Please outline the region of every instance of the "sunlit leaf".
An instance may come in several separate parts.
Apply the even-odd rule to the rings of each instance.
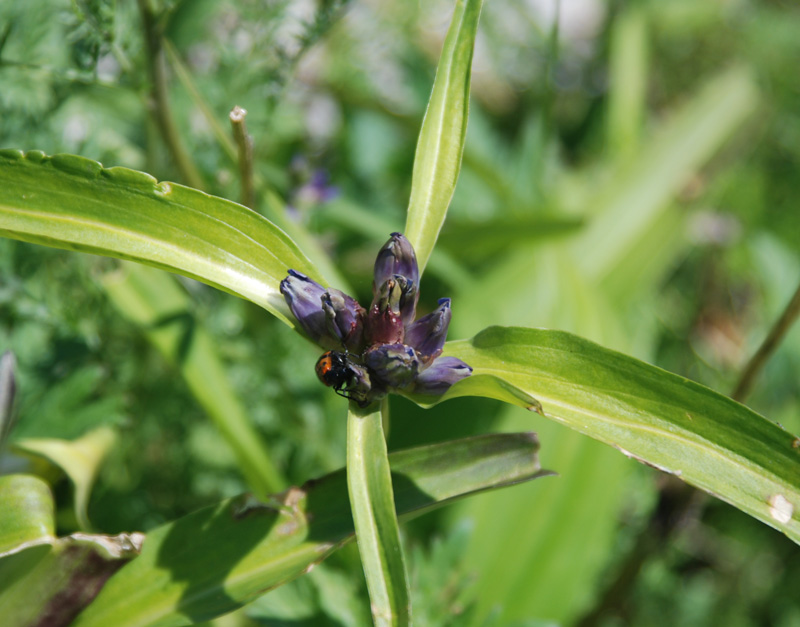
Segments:
[[[507,327],[490,327],[470,340],[448,343],[446,353],[463,359],[475,369],[472,377],[454,386],[445,397],[474,393],[473,376],[484,385],[496,385],[496,391],[485,396],[508,396],[507,385],[540,400],[544,415],[621,450],[624,454],[676,476],[728,502],[800,542],[800,439],[737,402],[691,381],[565,332]]]
[[[483,0],[458,0],[439,63],[433,88],[419,137],[415,156],[405,234],[415,249],[420,269],[423,270],[433,249],[453,194],[460,169],[467,126],[473,49]]]
[[[298,577],[354,537],[353,519],[348,504],[347,479],[344,469],[284,492],[265,504],[244,495],[194,513],[149,532],[141,556],[125,567],[107,583],[97,600],[78,617],[73,626],[181,625],[208,619],[233,610],[270,589]],[[499,434],[463,439],[389,454],[396,508],[399,514],[416,514],[469,494],[529,480],[548,473],[540,471],[537,457],[538,443],[533,434]]]
[[[319,279],[317,271],[284,232],[258,214],[240,205],[174,183],[158,182],[147,174],[119,167],[105,168],[95,161],[72,155],[47,156],[35,150],[24,155],[20,151],[4,150],[0,152],[0,235],[34,243],[133,260],[195,278],[259,304],[290,325],[295,323],[278,288],[290,267]]]
[[[124,564],[138,554],[143,536],[139,534],[123,534],[113,537],[76,534],[63,538],[54,537],[54,505],[49,486],[38,478],[26,475],[9,475],[0,478],[0,616],[4,625],[46,625],[50,627],[66,626],[97,594],[107,580]]]
[[[18,550],[20,546],[46,542],[53,538],[54,531],[54,506],[52,494],[48,485],[41,479],[28,475],[8,475],[0,477],[0,557]]]
[[[85,531],[91,528],[87,512],[90,493],[100,467],[109,451],[116,444],[117,434],[113,429],[107,426],[102,426],[73,441],[56,439],[36,438],[20,440],[14,444],[15,449],[42,456],[61,468],[74,485],[75,512],[79,527]]]

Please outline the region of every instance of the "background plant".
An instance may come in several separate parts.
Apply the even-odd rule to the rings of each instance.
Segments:
[[[485,8],[464,166],[446,229],[429,264],[423,294],[450,294],[458,307],[452,337],[468,337],[492,322],[567,329],[727,391],[797,284],[796,144],[797,117],[790,65],[798,39],[791,7],[675,3],[598,6],[574,23],[565,6],[557,39],[546,16],[497,2]],[[265,15],[261,6],[185,3],[166,6],[172,13],[160,22],[177,55],[170,59],[169,98],[179,133],[204,189],[239,199],[237,168],[203,112],[203,105],[220,121],[235,102],[246,107],[261,185],[289,199],[293,211],[337,260],[335,267],[365,300],[370,258],[381,241],[403,221],[416,134],[429,91],[441,34],[434,9],[353,5],[341,22],[327,5],[299,22],[278,3]],[[89,509],[94,527],[110,532],[149,528],[244,489],[235,455],[226,455],[190,392],[146,342],[141,330],[122,321],[100,286],[120,278],[105,262],[3,240],[3,333],[19,357],[23,407],[13,437],[77,437],[100,423],[127,424],[124,438],[111,451]],[[407,527],[413,560],[411,579],[447,578],[446,596],[417,599],[418,621],[441,622],[462,607],[471,621],[549,618],[570,622],[589,610],[602,590],[600,573],[615,571],[652,508],[656,475],[611,450],[538,418],[544,466],[560,470],[561,478],[486,497]],[[151,83],[135,6],[79,3],[62,7],[66,20],[41,22],[33,4],[6,16],[2,51],[3,145],[79,154],[190,182],[163,147],[163,130],[146,115]],[[157,314],[135,321],[177,343],[193,328],[209,334],[227,366],[234,389],[268,443],[274,465],[295,482],[343,465],[343,407],[313,380],[314,351],[252,305],[188,282],[179,294],[187,315],[165,321]],[[792,622],[798,611],[790,590],[796,571],[796,546],[716,501],[673,543],[646,562],[642,577],[602,603],[636,622],[717,621]],[[426,412],[396,399],[389,449],[489,430],[531,429],[532,415],[487,401],[451,401]],[[752,406],[796,433],[797,332],[789,336],[753,392]],[[299,584],[288,613],[315,608],[346,623],[324,582]],[[326,186],[308,184],[319,166],[339,194],[321,206]],[[359,572],[346,552],[332,559],[333,575]],[[281,224],[269,192],[261,192],[258,207]],[[259,601],[262,615],[292,592],[281,591]],[[62,529],[74,529],[69,506],[61,508]],[[331,27],[320,47],[301,53]],[[688,585],[692,593],[675,599],[674,589]]]

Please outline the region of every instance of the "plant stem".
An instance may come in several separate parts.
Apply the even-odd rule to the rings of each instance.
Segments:
[[[659,489],[659,499],[648,521],[643,527],[633,548],[618,569],[616,576],[607,587],[593,609],[575,624],[579,627],[590,627],[600,624],[601,619],[616,611],[621,611],[639,572],[647,561],[660,553],[677,531],[686,525],[687,520],[699,518],[709,495],[669,475]],[[748,397],[754,381],[800,314],[800,284],[786,307],[740,375],[731,395],[734,400],[742,402]]]
[[[236,147],[229,135],[198,89],[189,71],[172,44],[168,39],[163,39],[162,43],[171,67],[183,88],[188,92],[194,103],[200,110],[210,127],[220,146],[232,163],[236,163],[237,159]]]
[[[149,108],[159,128],[161,135],[182,178],[188,185],[203,190],[203,181],[183,144],[171,111],[167,91],[166,67],[162,43],[162,35],[149,0],[137,0],[141,16],[143,26],[148,68],[151,84]]]
[[[364,411],[351,402],[348,417],[347,440],[347,482],[358,545],[369,593],[374,623],[378,625],[402,626],[411,624],[411,613],[409,593],[396,515],[393,489],[381,416],[388,405],[385,398],[379,408],[376,403]]]
[[[747,364],[739,379],[731,395],[733,399],[742,402],[749,394],[752,386],[758,375],[790,329],[800,314],[800,284],[778,320],[774,325],[756,352]]]
[[[241,203],[247,207],[254,208],[255,201],[253,171],[253,138],[247,134],[245,119],[248,112],[237,104],[229,113],[233,134],[238,150],[238,163],[240,172],[241,188]]]

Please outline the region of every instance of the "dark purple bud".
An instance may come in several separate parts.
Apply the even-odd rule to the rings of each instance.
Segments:
[[[420,364],[418,357],[414,349],[401,343],[382,345],[366,352],[364,356],[364,363],[373,375],[373,381],[377,380],[387,388],[404,388],[411,384],[417,376]]]
[[[430,395],[442,395],[456,382],[469,376],[473,369],[461,360],[454,357],[439,357],[426,369],[417,376],[413,390],[415,394]]]
[[[375,401],[384,397],[386,393],[384,388],[377,381],[372,383],[366,368],[357,364],[351,363],[350,367],[352,374],[352,378],[346,389],[344,396],[354,401],[363,408]]]
[[[338,290],[328,289],[321,295],[321,305],[326,318],[327,330],[330,335],[338,340],[338,344],[353,352],[360,353],[363,348],[363,320],[365,312],[362,306],[354,299]]]
[[[404,325],[401,310],[404,297],[403,286],[396,276],[384,282],[374,300],[367,315],[367,337],[369,345],[402,343],[404,336]]]
[[[330,336],[327,326],[326,315],[322,308],[321,299],[326,290],[320,285],[301,273],[290,269],[288,277],[281,282],[280,289],[292,313],[310,339],[326,347],[333,348],[327,340]]]
[[[373,295],[377,298],[382,285],[388,280],[393,278],[397,275],[404,277],[409,285],[413,285],[415,290],[413,297],[413,308],[415,308],[418,297],[417,287],[419,282],[419,272],[415,252],[409,241],[401,233],[392,233],[386,244],[382,247],[377,256],[374,268]],[[412,311],[409,320],[413,320],[414,312]]]
[[[451,319],[450,298],[439,299],[439,307],[431,313],[421,318],[406,329],[404,342],[416,349],[425,363],[430,362],[441,354],[446,339],[448,327]]]

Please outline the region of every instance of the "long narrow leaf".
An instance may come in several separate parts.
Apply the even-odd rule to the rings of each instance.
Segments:
[[[29,242],[134,260],[195,278],[259,304],[294,327],[294,321],[279,291],[279,284],[290,267],[320,279],[314,267],[285,233],[258,214],[242,206],[174,183],[158,182],[147,174],[117,167],[105,169],[97,162],[73,155],[46,156],[36,150],[23,155],[20,151],[4,150],[0,152],[0,235]]]
[[[501,397],[514,403],[509,387],[540,400],[545,415],[594,438],[614,446],[627,455],[668,472],[728,502],[800,542],[800,439],[735,401],[691,381],[567,333],[537,329],[490,327],[470,340],[448,343],[446,353],[463,359],[475,369],[473,376],[454,386],[448,396],[476,395]]]
[[[111,300],[122,316],[142,326],[148,338],[169,362],[177,367],[195,398],[200,403],[236,456],[238,464],[251,489],[261,497],[284,488],[286,483],[271,458],[267,445],[229,383],[228,377],[210,335],[193,317],[190,310],[190,299],[170,275],[136,264],[126,264],[118,270],[103,276],[102,281]]]
[[[348,418],[347,475],[350,501],[361,559],[366,578],[375,625],[409,625],[411,617],[409,590],[395,509],[391,475],[382,423],[382,411],[376,404],[373,411],[361,411],[351,402]],[[380,406],[385,409],[388,405],[384,399]]]
[[[176,626],[206,620],[227,613],[269,590],[298,577],[354,536],[353,520],[348,505],[347,479],[344,469],[296,488],[291,488],[266,504],[241,496],[194,513],[148,533],[141,555],[121,570],[106,584],[96,601],[77,618],[72,627],[123,627],[153,625]],[[533,433],[490,435],[453,441],[390,454],[396,511],[400,514],[418,514],[449,501],[484,490],[515,484],[548,474],[540,470],[537,457],[538,443]]]
[[[422,124],[415,155],[411,192],[405,234],[414,246],[421,272],[427,263],[445,218],[446,212],[453,194],[460,169],[467,126],[473,49],[483,0],[458,0],[444,44],[427,110]]]

